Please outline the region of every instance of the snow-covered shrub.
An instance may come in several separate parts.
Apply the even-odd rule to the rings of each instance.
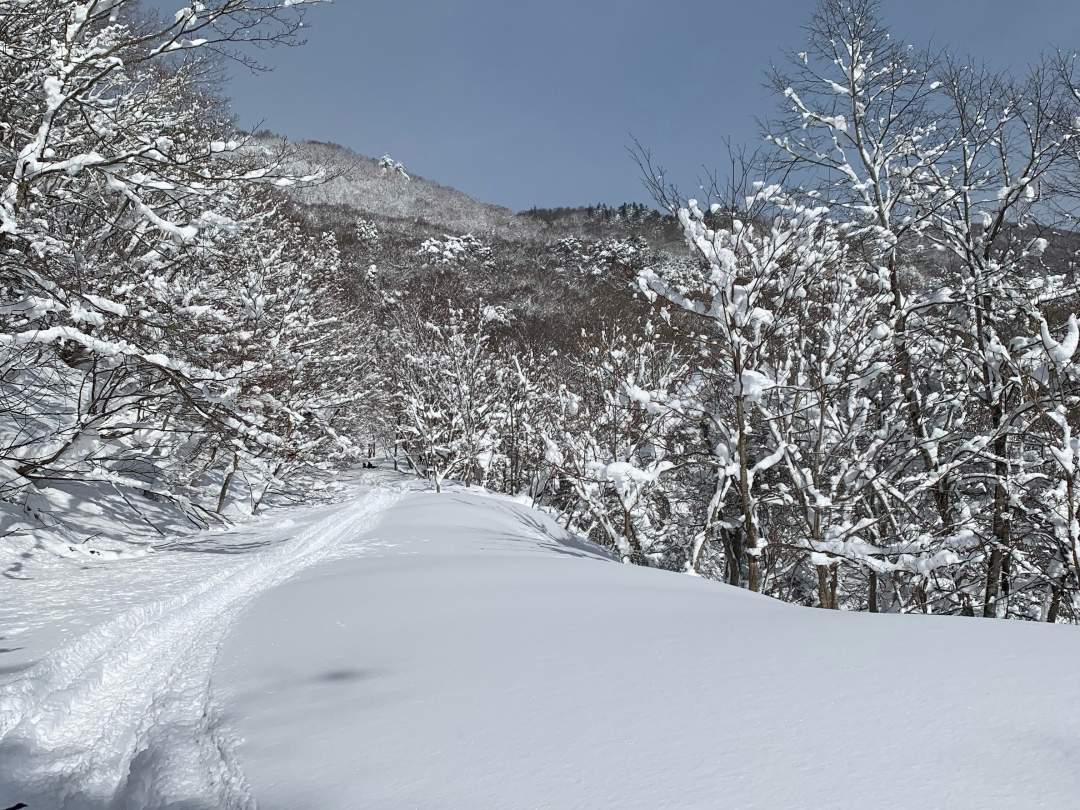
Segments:
[[[419,249],[419,256],[434,264],[459,264],[472,260],[482,262],[490,256],[491,248],[481,240],[471,234],[466,234],[462,236],[448,235],[441,238],[432,238],[425,240]]]
[[[666,476],[681,453],[681,432],[690,416],[685,410],[689,376],[686,360],[674,346],[659,341],[651,324],[645,323],[640,337],[617,328],[589,339],[590,349],[575,362],[569,379],[559,387],[559,413],[546,440],[545,459],[571,497],[562,494],[564,509],[574,516],[585,533],[602,544],[617,550],[625,562],[660,564],[679,555],[677,525],[671,518],[677,493]]]

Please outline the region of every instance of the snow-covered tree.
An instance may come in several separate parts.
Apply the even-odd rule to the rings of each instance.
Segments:
[[[260,418],[229,397],[227,373],[216,367],[192,322],[215,320],[221,295],[243,295],[222,252],[247,230],[235,219],[252,189],[295,182],[280,169],[280,154],[247,152],[223,105],[208,91],[207,72],[216,54],[228,53],[244,63],[251,44],[294,43],[308,2],[235,0],[181,5],[174,17],[159,21],[130,0],[0,2],[0,74],[5,78],[0,93],[0,230],[0,366],[5,370],[0,458],[9,497],[38,478],[67,474],[114,477],[137,474],[144,485],[176,460],[174,437],[211,428],[247,439],[261,435]],[[238,308],[258,306],[253,298]]]
[[[685,421],[683,396],[688,385],[686,360],[672,344],[661,341],[653,324],[645,323],[639,336],[618,327],[594,337],[587,336],[584,356],[574,361],[571,379],[559,387],[559,413],[545,438],[545,461],[552,466],[561,486],[571,492],[565,508],[589,536],[618,551],[624,561],[657,564],[681,555],[676,523],[670,519],[677,499],[664,477],[679,457]]]
[[[416,316],[398,368],[397,398],[401,419],[402,447],[412,466],[431,478],[439,492],[446,477],[460,477],[466,484],[486,482],[499,449],[502,426],[508,416],[505,392],[512,368],[494,345],[493,333],[496,326],[505,321],[505,313],[495,306],[479,304],[468,311],[447,306],[444,317]]]

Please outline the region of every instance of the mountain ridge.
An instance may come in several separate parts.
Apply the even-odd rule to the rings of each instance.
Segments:
[[[638,234],[663,242],[681,241],[672,217],[643,204],[565,206],[517,211],[501,205],[481,201],[456,188],[419,175],[407,174],[384,159],[371,158],[341,144],[313,139],[293,141],[264,130],[253,137],[253,150],[269,153],[287,147],[286,169],[301,175],[323,173],[326,179],[290,189],[291,196],[306,208],[324,211],[320,219],[337,219],[346,212],[400,223],[414,223],[459,234],[468,233],[519,242],[549,241],[563,237],[606,238]]]

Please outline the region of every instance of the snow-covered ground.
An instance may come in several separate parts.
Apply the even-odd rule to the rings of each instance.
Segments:
[[[279,511],[232,532],[180,538],[149,553],[109,558],[34,555],[14,572],[9,565],[1,592],[3,657],[0,661],[0,808],[21,801],[33,808],[239,808],[252,806],[250,790],[233,756],[231,736],[220,724],[220,704],[214,699],[210,681],[218,650],[244,608],[259,596],[305,568],[364,548],[349,548],[347,540],[363,534],[385,507],[401,495],[400,487],[359,485],[344,503]]]
[[[801,609],[692,577],[620,565],[522,504],[473,492],[430,493],[385,475],[362,484],[343,504],[279,511],[235,532],[198,537],[140,558],[38,567],[1,581],[0,678],[0,808],[22,801],[36,808],[502,808],[1080,808],[1080,776],[1073,765],[1080,732],[1080,653],[1075,628],[946,618],[849,614]]]

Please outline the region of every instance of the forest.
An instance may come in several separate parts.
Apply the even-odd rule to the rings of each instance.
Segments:
[[[718,169],[692,197],[676,188],[647,144],[633,144],[627,171],[640,173],[654,204],[514,212],[455,203],[449,190],[430,197],[423,217],[393,203],[426,187],[390,157],[360,166],[370,198],[349,204],[347,168],[318,149],[240,127],[219,87],[223,63],[255,64],[258,47],[299,45],[305,16],[318,0],[224,0],[191,4],[167,19],[131,0],[0,0],[0,539],[42,526],[34,495],[63,480],[173,505],[196,527],[221,526],[277,497],[300,499],[309,480],[380,458],[440,489],[450,480],[519,498],[630,564],[687,573],[809,607],[884,613],[929,613],[1067,623],[1080,621],[1080,73],[1073,52],[1030,54],[1027,69],[1004,74],[890,35],[873,0],[821,0],[797,43],[766,74],[776,102],[758,141],[698,157]]]

